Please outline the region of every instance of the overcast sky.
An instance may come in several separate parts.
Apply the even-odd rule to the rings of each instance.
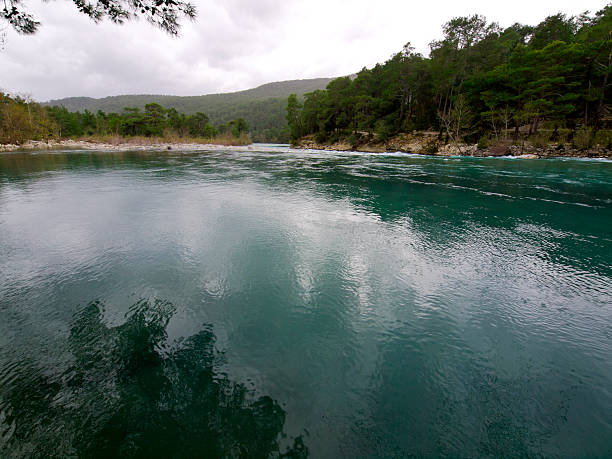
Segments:
[[[424,0],[194,0],[199,14],[195,22],[185,21],[179,37],[173,38],[141,19],[120,26],[109,23],[95,24],[77,11],[72,2],[64,0],[23,0],[43,25],[35,36],[20,36],[6,28],[5,47],[0,52],[0,89],[13,93],[28,94],[40,101],[71,96],[99,97],[122,94],[155,94],[196,95],[247,89],[267,82],[294,79],[342,76],[384,61],[409,41],[423,54],[428,53],[428,43],[442,36],[441,25],[453,17],[480,13],[506,27],[515,22],[536,24],[547,16],[560,11],[571,15],[601,9],[608,2],[588,0],[517,0],[510,1],[480,0],[449,1]]]

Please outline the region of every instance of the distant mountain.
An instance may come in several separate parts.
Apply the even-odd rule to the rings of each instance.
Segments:
[[[293,80],[265,84],[252,89],[230,93],[212,94],[197,96],[143,95],[125,95],[100,98],[78,97],[50,100],[42,105],[63,106],[72,111],[81,111],[88,110],[94,113],[100,110],[109,113],[122,111],[124,107],[137,107],[142,109],[146,103],[156,102],[167,108],[174,108],[178,111],[189,114],[204,112],[209,116],[213,124],[220,124],[239,117],[246,119],[255,140],[283,140],[277,137],[286,125],[285,110],[288,96],[293,93],[300,95],[319,89],[324,89],[332,78],[317,78],[315,79]]]

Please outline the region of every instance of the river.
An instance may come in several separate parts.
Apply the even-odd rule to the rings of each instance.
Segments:
[[[293,150],[285,146],[257,145],[248,148],[193,152],[48,152],[0,154],[0,456],[244,456],[381,457],[430,456],[495,457],[503,456],[608,457],[612,454],[612,162],[574,159],[444,158],[394,154],[337,153]]]

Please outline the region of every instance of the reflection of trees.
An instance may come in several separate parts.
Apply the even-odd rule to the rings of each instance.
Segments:
[[[139,151],[124,152],[120,151],[93,151],[87,152],[73,151],[68,153],[60,152],[19,153],[0,154],[0,179],[6,177],[11,181],[22,179],[35,180],[40,178],[40,173],[61,170],[90,170],[116,168],[122,168],[145,169],[151,166],[151,162],[160,158],[159,152]]]
[[[26,363],[11,366],[21,370],[8,389],[0,387],[0,449],[18,455],[68,455],[110,457],[120,456],[165,457],[306,457],[308,452],[299,436],[293,443],[293,447],[281,454],[278,439],[284,426],[285,413],[278,403],[266,396],[257,398],[242,384],[233,382],[224,374],[216,372],[221,357],[214,347],[215,337],[208,326],[195,335],[169,347],[164,344],[167,338],[166,327],[175,309],[170,303],[160,301],[150,302],[142,300],[132,306],[126,322],[119,326],[108,328],[102,321],[102,305],[98,302],[91,303],[79,313],[71,327],[69,341],[74,361],[60,377],[51,378]],[[10,365],[0,370],[0,379],[11,369]]]

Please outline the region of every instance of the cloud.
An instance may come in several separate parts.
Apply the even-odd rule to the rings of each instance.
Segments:
[[[96,97],[119,94],[150,93],[193,95],[247,89],[267,82],[291,79],[347,75],[385,60],[409,41],[422,53],[428,52],[428,42],[441,36],[441,24],[455,16],[479,13],[506,26],[518,21],[533,24],[558,11],[576,15],[586,9],[596,10],[602,7],[601,1],[586,0],[577,5],[573,0],[545,1],[538,2],[517,0],[510,4],[480,0],[457,2],[445,1],[413,2],[386,0],[284,0],[206,0],[196,1],[198,16],[195,22],[185,22],[180,37],[174,39],[141,19],[121,26],[105,22],[96,25],[77,11],[71,1],[40,2],[31,0],[28,6],[43,25],[35,36],[20,36],[8,29],[5,51],[0,51],[0,88],[15,93],[29,93],[39,100],[81,95]]]

